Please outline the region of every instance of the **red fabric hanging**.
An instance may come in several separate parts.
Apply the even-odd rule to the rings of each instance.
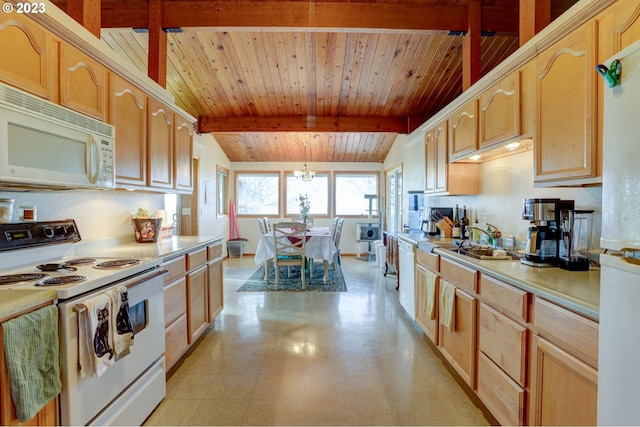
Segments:
[[[241,238],[237,221],[236,210],[235,205],[232,199],[229,199],[229,215],[230,219],[229,230],[229,240],[239,239],[246,240]]]

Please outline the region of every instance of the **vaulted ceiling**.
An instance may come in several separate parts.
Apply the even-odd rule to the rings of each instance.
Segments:
[[[211,132],[231,161],[303,161],[304,143],[308,143],[308,161],[351,162],[383,162],[398,134],[409,133],[463,92],[463,62],[470,58],[463,53],[464,34],[470,27],[469,0],[275,0],[255,1],[233,0],[101,0],[100,37],[145,73],[157,64],[148,46],[155,36],[149,29],[156,15],[166,35],[166,62],[166,87],[179,106],[197,118],[200,132]],[[488,72],[519,47],[520,0],[483,0],[480,7],[477,79]],[[571,0],[551,1],[551,20],[576,2]],[[73,0],[55,3],[64,10],[72,6]]]

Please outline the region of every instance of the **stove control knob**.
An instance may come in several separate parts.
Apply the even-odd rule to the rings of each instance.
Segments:
[[[48,226],[44,226],[46,227],[43,227],[42,231],[45,237],[52,238],[54,235],[55,234],[53,229],[52,229]]]

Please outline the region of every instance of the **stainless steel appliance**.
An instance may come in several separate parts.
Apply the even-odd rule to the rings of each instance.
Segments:
[[[441,230],[436,226],[443,217],[447,217],[453,221],[453,209],[451,208],[433,207],[429,209],[428,219],[423,221],[422,222],[421,231],[428,234],[432,236],[437,235],[441,235]]]
[[[61,373],[63,387],[60,398],[61,425],[140,425],[164,397],[166,390],[166,373],[164,355],[164,304],[162,270],[155,259],[104,258],[79,256],[74,253],[73,243],[80,241],[80,235],[73,219],[60,221],[13,224],[0,224],[0,282],[0,287],[18,290],[31,290],[42,287],[56,290],[60,317]],[[99,377],[89,376],[80,379],[78,351],[78,312],[86,308],[84,302],[89,298],[110,289],[116,285],[122,285],[128,289],[130,313],[136,334],[129,354],[119,359]],[[46,264],[73,267],[72,271],[65,269],[42,271],[37,266]]]
[[[37,188],[86,188],[109,189],[115,188],[115,156],[114,127],[110,125],[0,83],[0,187]]]
[[[528,265],[539,267],[549,267],[558,265],[559,241],[561,239],[560,224],[560,213],[562,209],[574,209],[574,200],[562,200],[555,198],[533,198],[523,200],[522,219],[527,220],[532,224],[528,229],[527,242],[525,249],[525,258],[521,259],[521,262]]]

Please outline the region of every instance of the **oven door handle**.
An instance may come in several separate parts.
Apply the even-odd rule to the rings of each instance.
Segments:
[[[168,270],[160,269],[152,274],[139,279],[134,282],[130,283],[124,286],[129,290],[148,281],[164,275],[168,274]],[[87,307],[83,304],[75,304],[73,309],[76,313],[80,313],[86,311]]]

